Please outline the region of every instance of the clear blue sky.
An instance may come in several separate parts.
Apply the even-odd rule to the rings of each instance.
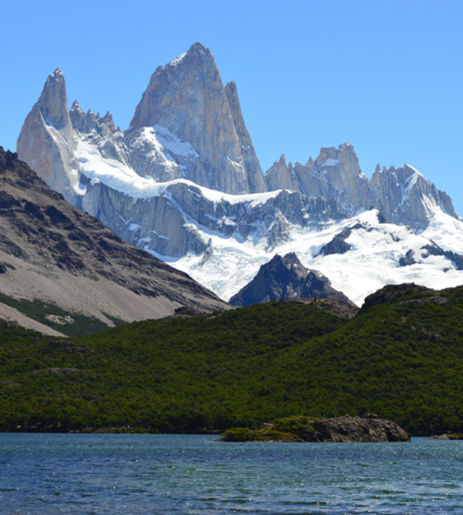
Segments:
[[[288,161],[305,163],[310,156],[316,158],[321,147],[336,146],[346,141],[352,143],[359,157],[363,172],[370,177],[376,164],[402,166],[406,161],[452,197],[457,212],[463,217],[463,0],[318,0],[234,0],[150,0],[37,1],[18,0],[3,5],[0,38],[2,53],[2,74],[0,82],[0,146],[14,150],[23,121],[40,94],[47,76],[60,66],[66,78],[69,104],[76,98],[83,109],[104,114],[108,109],[122,130],[127,127],[151,75],[158,65],[164,65],[198,41],[210,48],[216,59],[224,82],[236,81],[245,120],[264,171],[284,152]]]

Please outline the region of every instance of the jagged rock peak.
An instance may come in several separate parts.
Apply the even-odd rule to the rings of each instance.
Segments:
[[[108,110],[107,113],[101,119],[102,122],[108,126],[108,127],[113,133],[117,131],[113,118],[110,112]]]
[[[332,288],[330,280],[318,271],[305,268],[301,263],[293,251],[282,257],[277,254],[267,263],[261,266],[255,278],[230,299],[230,304],[240,307],[245,307],[253,304],[269,302],[275,300],[289,298],[330,298],[345,302],[351,302],[344,294]]]
[[[182,142],[188,142],[201,159],[195,168],[191,167],[187,179],[209,188],[233,194],[266,191],[265,180],[242,117],[236,90],[232,85],[225,89],[212,53],[200,43],[196,43],[186,52],[164,67],[160,67],[154,72],[138,106],[129,128],[126,132],[127,137],[146,127],[159,126],[169,131]]]
[[[84,112],[80,106],[77,100],[74,100],[71,106],[70,112],[71,111],[79,111],[85,114]]]
[[[69,115],[67,109],[67,102],[65,78],[64,75],[58,67],[53,74],[49,75],[46,81],[40,97],[36,105],[41,112],[46,123],[58,129],[70,124]]]
[[[267,187],[263,173],[250,136],[245,124],[241,109],[236,85],[234,81],[227,83],[224,89],[228,102],[241,149],[244,165],[246,172],[250,192],[262,192],[267,191]]]
[[[85,113],[80,106],[77,101],[78,100],[74,100],[74,101],[69,112],[70,117],[73,128],[81,130],[86,117]]]
[[[436,208],[440,208],[454,218],[459,219],[455,211],[450,197],[444,192],[440,190],[411,165],[406,164],[401,168],[396,168],[392,166],[388,169],[376,169],[371,179],[370,184],[372,190],[378,199],[385,218],[390,222],[398,224],[407,224],[413,226],[415,230],[425,230]]]
[[[188,51],[182,54],[172,61],[165,66],[177,66],[185,57],[194,56],[192,55],[202,58],[208,59],[213,58],[212,53],[208,47],[206,47],[199,42],[195,42],[188,50]]]
[[[162,73],[163,70],[171,68],[175,68],[179,66],[186,66],[190,65],[192,60],[197,60],[206,61],[211,64],[215,65],[215,61],[212,53],[210,49],[201,44],[202,43],[197,42],[190,47],[187,52],[180,55],[168,63],[164,66],[158,66],[154,73],[152,77],[158,74]]]
[[[172,89],[181,89],[182,85],[177,83],[180,76],[194,74],[196,77],[204,80],[204,75],[211,75],[221,81],[219,72],[213,56],[208,48],[197,42],[190,47],[188,51],[182,54],[164,66],[159,66],[152,75],[147,90],[142,94],[142,99],[136,109],[135,115],[130,124],[128,132],[134,131],[142,127],[148,127],[157,124],[168,127],[162,124],[159,119],[160,111],[168,99],[165,98],[166,90],[170,89],[169,96],[172,95]]]
[[[338,146],[338,148],[333,147],[325,148],[321,148],[320,153],[315,162],[319,167],[328,167],[341,166],[350,174],[362,176],[366,178],[361,171],[358,158],[352,145],[346,142]]]

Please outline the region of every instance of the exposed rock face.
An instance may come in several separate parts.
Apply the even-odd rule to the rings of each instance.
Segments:
[[[258,430],[251,430],[247,428],[231,429],[225,432],[220,441],[230,442],[245,441],[292,442],[332,442],[336,443],[409,442],[410,438],[409,434],[395,423],[372,414],[362,417],[358,417],[346,415],[341,417],[331,418],[312,419],[308,417],[294,417],[278,419],[271,423],[266,423]]]
[[[423,246],[420,250],[421,250],[421,260],[429,257],[430,256],[443,256],[450,260],[454,266],[458,270],[463,270],[463,256],[458,254],[451,251],[446,251],[440,247],[432,241],[427,245]],[[399,261],[399,266],[410,266],[415,264],[418,262],[415,254],[415,250],[409,249],[405,255]]]
[[[267,246],[270,250],[288,237],[290,227],[297,225],[304,227],[321,225],[327,218],[337,220],[345,218],[346,214],[338,209],[335,201],[327,201],[321,197],[313,198],[282,190],[261,202],[257,199],[244,197],[235,199],[225,196],[218,202],[216,197],[190,183],[182,182],[172,182],[157,196],[134,199],[101,183],[97,183],[90,187],[86,195],[76,199],[75,205],[101,220],[123,238],[141,247],[161,255],[180,257],[191,251],[199,255],[206,251],[209,239],[204,238],[199,231],[198,227],[226,237],[232,237],[243,240],[254,237],[267,240]]]
[[[319,253],[324,255],[324,256],[332,254],[344,254],[350,250],[352,246],[345,240],[351,235],[353,228],[346,228],[339,233],[327,244],[322,247]]]
[[[68,204],[60,194],[51,189],[24,163],[17,159],[17,155],[0,148],[0,260],[3,272],[0,276],[0,292],[15,298],[36,299],[59,306],[67,311],[94,316],[112,326],[108,315],[129,321],[170,315],[179,307],[188,306],[204,312],[220,309],[227,309],[227,305],[184,273],[172,268],[148,253],[124,241],[99,221]]]
[[[41,97],[27,117],[18,140],[17,149],[19,157],[30,165],[51,187],[64,195],[67,200],[76,205],[89,188],[85,175],[103,163],[124,170],[129,169],[137,176],[150,177],[162,182],[185,178],[205,187],[233,194],[262,192],[267,190],[263,174],[242,115],[235,83],[230,83],[224,88],[214,58],[208,49],[197,43],[191,47],[187,53],[155,71],[138,107],[129,129],[124,136],[116,127],[109,112],[103,118],[89,110],[86,115],[75,100],[68,114],[65,81],[63,73],[58,69],[47,79]]]
[[[274,163],[272,167],[266,172],[265,178],[269,191],[283,189],[305,193],[304,189],[300,183],[298,178],[291,164],[287,165],[285,156],[281,154],[280,160]]]
[[[74,155],[76,148],[70,117],[68,112],[65,80],[61,70],[57,69],[53,74],[49,76],[44,86],[41,96],[28,115],[25,121],[20,135],[17,142],[17,151],[20,157],[36,170],[52,189],[63,193],[72,185],[76,185],[78,181],[78,175]]]
[[[228,193],[235,194],[266,191],[263,174],[242,116],[235,84],[231,82],[225,90],[213,56],[210,50],[196,42],[187,52],[164,67],[159,67],[154,73],[131,122],[130,132],[157,125],[167,129],[183,142],[189,142],[200,158],[193,169],[188,170],[184,176],[197,184]]]
[[[403,168],[380,169],[379,164],[371,180],[371,189],[378,199],[381,210],[386,220],[391,223],[409,225],[418,230],[422,230],[426,228],[432,213],[432,206],[440,206],[446,213],[455,218],[459,218],[454,209],[451,200],[446,193],[439,190],[416,170],[406,163]]]
[[[226,84],[225,89],[236,131],[242,151],[244,163],[247,174],[249,186],[249,192],[259,193],[267,191],[266,183],[252,142],[244,121],[238,96],[236,84],[233,81]]]
[[[321,419],[313,422],[313,426],[316,430],[318,434],[313,435],[314,439],[308,441],[337,442],[406,442],[410,441],[410,437],[406,431],[401,428],[394,422],[386,420],[374,415],[363,417],[352,417],[347,415],[343,417]]]
[[[268,302],[280,299],[299,297],[304,298],[330,298],[340,301],[351,302],[344,294],[332,288],[329,279],[319,272],[305,268],[300,262],[295,253],[290,253],[283,257],[277,255],[268,263],[262,266],[254,279],[234,296],[229,300],[230,304],[240,307],[244,307],[254,304]]]
[[[291,162],[288,166],[283,155],[267,172],[265,177],[269,190],[287,189],[299,192],[304,195],[319,196],[329,199],[333,198],[339,203],[340,208],[352,216],[362,210],[368,210],[374,207],[379,209],[385,222],[411,226],[416,230],[422,230],[427,227],[433,213],[433,208],[439,207],[452,217],[459,219],[447,194],[439,190],[412,167],[407,164],[398,169],[392,167],[387,170],[378,165],[370,181],[361,171],[358,158],[352,145],[345,143],[336,148],[323,148],[314,162],[311,157],[305,166],[298,163],[292,168]]]
[[[275,163],[265,176],[269,190],[287,188],[311,196],[322,196],[326,198],[335,198],[340,205],[349,215],[353,215],[361,209],[368,208],[377,204],[377,199],[369,188],[368,178],[361,172],[358,159],[351,144],[346,143],[336,148],[322,148],[319,155],[314,162],[311,157],[305,166],[297,162],[293,169],[290,163],[287,167],[283,155],[278,163]]]
[[[399,264],[401,266],[409,266],[415,264],[416,262],[414,258],[415,252],[413,249],[409,249],[406,254],[406,255],[401,258],[400,257]]]

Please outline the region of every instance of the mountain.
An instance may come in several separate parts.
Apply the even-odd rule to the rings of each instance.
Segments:
[[[262,303],[288,298],[327,298],[350,303],[349,299],[342,293],[332,288],[329,279],[316,270],[309,270],[301,264],[295,253],[289,253],[282,257],[277,254],[272,260],[261,266],[257,274],[252,281],[245,286],[229,300],[230,304],[239,307],[246,307],[253,304]]]
[[[379,209],[387,222],[402,225],[408,225],[419,231],[424,230],[429,224],[435,208],[439,208],[452,217],[459,220],[450,198],[446,193],[439,190],[414,168],[406,163],[403,168],[391,167],[387,169],[378,165],[370,181],[361,171],[359,161],[352,145],[347,142],[336,148],[322,148],[314,162],[311,157],[305,165],[286,163],[285,155],[281,156],[280,161],[275,163],[267,173],[265,177],[270,190],[279,189],[288,189],[310,196],[321,196],[327,199],[335,199],[348,216],[354,216],[360,212],[375,207]]]
[[[148,253],[123,240],[95,218],[73,207],[58,193],[45,184],[27,165],[10,152],[6,152],[0,147],[0,303],[0,315],[41,330],[48,330],[30,320],[24,320],[24,313],[61,333],[78,334],[80,325],[86,324],[99,329],[119,323],[171,315],[180,307],[189,306],[203,312],[226,309],[227,305],[184,273],[172,268]],[[23,312],[22,319],[14,307]]]
[[[316,269],[329,277],[334,287],[359,304],[370,293],[388,283],[415,281],[434,288],[437,283],[444,287],[462,284],[463,278],[451,257],[446,261],[431,259],[424,247],[436,245],[448,253],[463,255],[463,222],[454,210],[451,199],[411,166],[382,168],[378,165],[370,181],[361,169],[359,159],[350,143],[344,143],[335,148],[322,148],[318,157],[309,159],[305,165],[287,163],[284,155],[263,175],[241,109],[236,86],[232,81],[224,86],[215,61],[209,49],[196,42],[185,54],[154,71],[128,129],[121,133],[108,112],[104,117],[89,111],[85,113],[76,101],[68,108],[64,74],[58,69],[48,78],[40,97],[25,120],[17,145],[18,155],[70,203],[96,217],[124,239],[187,272],[225,299],[237,293],[275,253],[297,252],[303,266]],[[328,252],[319,252],[336,234],[359,225],[368,225],[368,231],[356,229],[345,240],[353,252],[346,252],[341,260]],[[411,249],[415,252],[414,262],[405,271],[400,263]],[[352,244],[357,235],[364,241]]]
[[[159,67],[152,76],[150,82],[137,107],[128,132],[130,139],[136,139],[146,132],[146,128],[159,127],[161,139],[168,140],[174,135],[173,141],[189,142],[193,150],[187,153],[191,161],[171,178],[184,177],[202,186],[232,194],[266,191],[263,174],[242,116],[235,83],[229,83],[224,87],[216,63],[210,50],[197,42],[185,53],[164,67]],[[167,144],[166,150],[176,153],[172,145]]]

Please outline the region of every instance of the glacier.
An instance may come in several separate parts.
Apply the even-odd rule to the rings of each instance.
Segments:
[[[456,270],[449,259],[442,256],[421,257],[421,249],[433,241],[440,247],[463,255],[463,223],[447,215],[437,207],[428,229],[417,235],[411,228],[378,222],[378,211],[372,210],[342,221],[329,223],[325,227],[314,230],[297,227],[292,227],[290,240],[276,247],[270,254],[266,249],[266,242],[261,240],[256,244],[249,240],[242,243],[233,238],[223,238],[216,234],[204,233],[204,238],[210,238],[213,252],[207,263],[201,265],[202,257],[191,253],[179,259],[168,260],[171,265],[186,272],[199,282],[216,293],[221,299],[228,300],[254,278],[261,265],[269,261],[275,253],[283,255],[294,251],[303,265],[309,268],[318,270],[329,278],[334,288],[343,292],[357,305],[361,306],[366,296],[389,284],[396,284],[412,282],[436,289],[451,287],[463,284],[463,270]],[[320,249],[344,229],[361,225],[345,240],[352,246],[352,250],[342,255],[336,254],[325,256],[319,254]],[[418,262],[410,266],[399,266],[399,260],[411,249],[420,256]],[[454,239],[456,233],[460,238]]]

